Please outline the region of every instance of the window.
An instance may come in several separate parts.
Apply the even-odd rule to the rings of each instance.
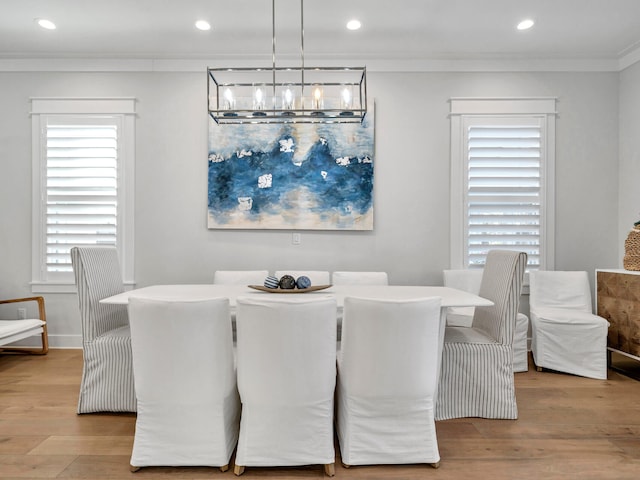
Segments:
[[[528,254],[528,270],[553,268],[553,187],[555,123],[555,99],[451,99],[451,106],[451,194],[451,235],[452,241],[451,262],[452,268],[482,268],[488,251],[494,249],[522,250]]]
[[[73,291],[75,282],[70,258],[70,249],[74,246],[115,245],[118,249],[125,282],[132,283],[133,261],[132,223],[133,219],[133,116],[135,103],[133,99],[32,99],[33,157],[33,292],[60,292]]]

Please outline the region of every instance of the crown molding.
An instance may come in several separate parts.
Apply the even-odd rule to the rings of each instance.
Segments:
[[[631,51],[620,58],[619,63],[619,72],[635,64],[636,63],[640,62],[640,45],[636,49]]]
[[[618,72],[640,61],[640,47],[618,59],[534,58],[481,57],[467,58],[416,58],[406,57],[382,58],[372,56],[368,58],[324,58],[319,56],[306,59],[307,64],[313,66],[359,66],[366,65],[369,72],[496,72]],[[201,72],[205,72],[208,67],[220,66],[229,67],[271,67],[270,63],[262,57],[250,56],[238,57],[231,58],[226,57],[204,58],[0,58],[0,72]]]

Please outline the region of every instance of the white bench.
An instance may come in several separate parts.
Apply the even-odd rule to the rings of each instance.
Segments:
[[[39,314],[39,318],[35,319],[0,320],[0,352],[15,352],[39,354],[46,354],[48,351],[48,340],[46,322],[46,317],[43,296],[25,298],[0,300],[0,304],[18,303],[34,301],[38,303]],[[35,335],[41,335],[42,348],[22,347],[14,346],[6,347],[2,347],[4,346]]]

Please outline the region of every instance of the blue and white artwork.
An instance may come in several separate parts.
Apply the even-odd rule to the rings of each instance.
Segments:
[[[374,117],[371,109],[362,124],[263,124],[219,125],[209,118],[208,195],[208,227],[212,229],[300,229],[323,230],[373,230],[374,138]]]

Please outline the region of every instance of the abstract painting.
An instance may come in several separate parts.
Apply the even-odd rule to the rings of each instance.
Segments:
[[[371,108],[362,124],[257,124],[219,125],[209,118],[208,193],[208,228],[213,229],[296,229],[319,230],[373,230],[374,138],[374,112]]]

